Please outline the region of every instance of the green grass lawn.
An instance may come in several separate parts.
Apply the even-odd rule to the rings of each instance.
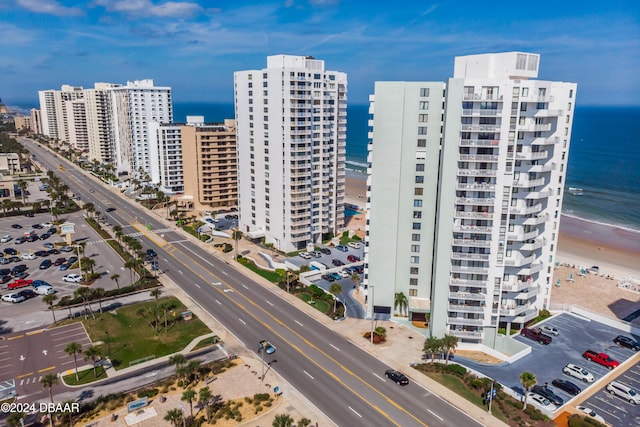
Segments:
[[[68,385],[81,385],[90,383],[98,380],[107,378],[106,372],[102,366],[98,366],[96,369],[97,378],[94,374],[94,370],[91,368],[78,372],[78,376],[79,380],[76,381],[75,369],[71,369],[75,372],[71,374],[63,377],[64,382]]]
[[[219,343],[221,342],[220,338],[216,335],[216,336],[205,338],[200,341],[193,349],[192,351],[198,350],[198,349],[202,348]]]
[[[315,299],[313,304],[310,304],[318,310],[325,314],[329,313],[329,311],[334,307],[325,301],[316,299]],[[297,297],[304,301],[308,303],[312,298],[311,294],[306,292],[301,292],[296,294]]]
[[[263,277],[273,283],[277,283],[284,278],[278,273],[273,271],[264,270],[258,267],[251,261],[245,258],[239,258],[238,262],[249,269]]]
[[[182,321],[181,313],[187,309],[177,298],[160,298],[158,302],[154,301],[123,307],[116,310],[116,314],[108,313],[97,315],[95,319],[86,319],[83,323],[93,342],[102,341],[102,345],[98,346],[104,356],[109,356],[116,369],[128,368],[130,362],[143,358],[152,356],[156,358],[182,350],[195,338],[211,332],[207,326],[194,316],[190,321]],[[157,327],[157,332],[137,311],[141,308],[153,309],[158,304],[171,304],[173,308],[167,312],[167,328],[164,327],[164,313],[160,318]]]

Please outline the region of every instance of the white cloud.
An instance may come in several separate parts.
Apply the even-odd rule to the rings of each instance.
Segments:
[[[8,23],[0,23],[0,44],[13,45],[20,45],[28,43],[32,40],[32,33]]]
[[[66,7],[61,5],[55,0],[16,0],[17,5],[32,12],[60,16],[74,16],[83,15],[84,13],[80,8],[74,7]]]
[[[96,4],[104,7],[107,11],[112,12],[128,14],[139,16],[172,17],[170,18],[186,18],[195,16],[203,11],[202,7],[196,3],[190,2],[178,2],[170,1],[158,4],[154,4],[151,0],[96,0]]]

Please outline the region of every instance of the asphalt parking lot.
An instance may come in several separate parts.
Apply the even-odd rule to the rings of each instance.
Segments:
[[[552,336],[553,340],[550,345],[543,345],[518,335],[515,339],[531,346],[532,350],[530,354],[511,364],[493,365],[487,365],[466,360],[460,362],[512,389],[521,394],[525,393],[519,378],[521,373],[527,371],[532,373],[536,376],[538,384],[548,383],[550,388],[563,399],[565,404],[574,397],[563,391],[550,385],[555,378],[571,381],[584,391],[590,386],[597,387],[601,386],[598,382],[602,377],[611,372],[605,367],[582,358],[583,352],[588,349],[609,354],[613,358],[622,363],[635,354],[633,350],[621,347],[613,343],[613,339],[620,334],[629,335],[613,327],[567,313],[561,313],[543,323],[558,328],[559,336]],[[562,370],[569,362],[581,366],[594,375],[596,383],[592,384],[587,384],[576,378],[563,374]]]
[[[591,408],[605,420],[610,425],[615,427],[640,426],[640,407],[625,400],[615,395],[611,395],[606,389],[607,383],[599,384],[600,389],[581,405]],[[640,392],[640,365],[637,363],[616,378],[616,380],[632,387],[635,391]]]

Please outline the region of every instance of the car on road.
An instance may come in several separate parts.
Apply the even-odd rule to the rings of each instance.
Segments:
[[[57,258],[53,263],[53,266],[59,266],[65,263],[66,262],[66,258],[64,257],[59,257],[61,258]]]
[[[359,249],[361,247],[361,243],[360,242],[356,242],[352,241],[347,244],[348,246],[354,249]]]
[[[335,248],[339,251],[344,252],[348,252],[349,248],[345,245],[339,245]]]
[[[36,292],[30,289],[24,289],[20,291],[17,293],[25,298],[25,300],[33,298],[37,296]]]
[[[11,228],[16,229],[22,229],[23,227],[22,225],[18,224],[13,224],[12,223]]]
[[[2,296],[2,301],[14,303],[18,303],[24,301],[25,297],[20,295],[17,293],[14,293],[10,294],[6,294]]]
[[[32,260],[37,258],[35,254],[33,253],[25,253],[20,257],[24,260]]]
[[[106,209],[106,212],[112,212],[116,210],[116,208],[112,207],[110,207]]]
[[[355,262],[359,262],[360,260],[360,258],[354,255],[349,255],[347,258],[348,261],[353,263]]]
[[[73,273],[63,276],[62,280],[66,282],[73,283],[79,283],[83,280],[82,276],[79,275],[74,273]]]
[[[604,418],[598,414],[592,409],[588,407],[582,406],[578,406],[575,408],[579,411],[580,411],[590,417],[595,419],[597,421],[604,424],[605,422]]]
[[[4,253],[8,255],[17,255],[17,250],[13,248],[9,247],[3,250]]]
[[[268,341],[266,340],[261,340],[259,343],[258,352],[263,352],[267,354],[272,354],[276,351],[276,347]]]
[[[545,386],[536,385],[531,388],[531,392],[538,394],[546,398],[555,405],[559,406],[563,405],[564,401],[561,397],[554,393],[552,389],[545,385]]]
[[[555,405],[546,398],[545,397],[538,394],[537,393],[529,392],[527,395],[528,399],[535,404],[536,404],[550,411],[554,411],[557,409],[556,405]]]
[[[385,371],[385,376],[391,380],[392,381],[399,385],[407,385],[409,384],[409,380],[404,374],[399,371],[391,369]]]
[[[563,369],[563,373],[567,375],[572,376],[585,382],[586,383],[592,383],[596,380],[593,375],[581,366],[575,364],[569,363]]]
[[[47,269],[52,266],[52,261],[48,259],[46,259],[42,261],[39,266],[39,269],[43,269],[41,270]]]
[[[558,336],[559,334],[559,330],[555,327],[548,325],[543,325],[541,328],[541,329],[544,334]]]
[[[1,239],[0,237],[0,243],[4,243],[8,242],[12,240],[12,236],[8,235],[4,235]]]
[[[147,249],[146,254],[148,255],[146,256],[152,257],[156,257],[157,255],[156,251],[152,249]]]
[[[636,341],[629,337],[621,335],[618,335],[613,341],[615,344],[631,349],[635,351],[639,351],[640,349],[640,342]]]
[[[559,379],[555,379],[552,381],[552,385],[559,389],[560,389],[572,395],[576,395],[580,393],[582,389],[572,382],[567,380]]]

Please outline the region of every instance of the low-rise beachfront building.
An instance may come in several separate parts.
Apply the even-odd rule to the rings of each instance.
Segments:
[[[461,343],[499,348],[501,344],[497,331],[499,327],[521,327],[549,303],[576,93],[576,83],[537,80],[540,55],[527,53],[510,52],[456,57],[453,77],[444,82],[376,82],[370,105],[372,115],[368,164],[367,219],[364,284],[367,289],[369,315],[399,318],[403,297],[407,300],[409,320],[428,322],[430,334],[441,337],[447,334],[456,336]]]

